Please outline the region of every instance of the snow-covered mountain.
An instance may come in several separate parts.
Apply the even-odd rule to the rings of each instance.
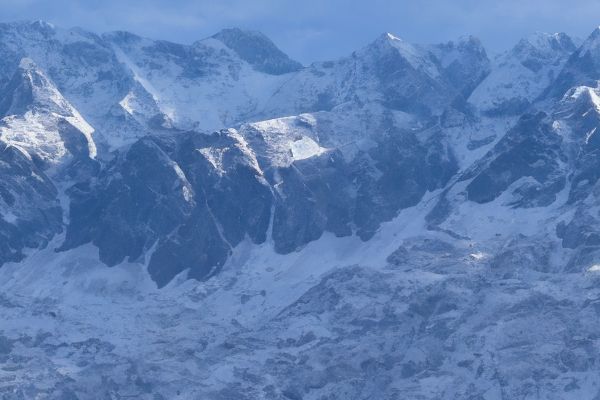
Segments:
[[[511,50],[496,57],[493,70],[475,90],[469,100],[485,113],[518,115],[533,102],[537,100],[543,91],[551,87],[567,61],[577,48],[571,38],[563,33],[552,34],[536,33],[527,38],[523,39]]]
[[[96,148],[92,136],[94,130],[83,118],[79,113],[62,95],[56,87],[35,64],[31,59],[23,58],[20,62],[19,66],[11,80],[4,86],[0,115],[2,116],[1,137],[6,144],[23,148],[32,155],[49,164],[57,164],[64,163],[65,156],[78,157],[84,157],[92,159],[96,157]]]
[[[534,34],[492,60],[474,36],[434,45],[411,44],[388,32],[344,58],[301,66],[261,33],[229,28],[189,45],[147,39],[124,31],[99,35],[80,29],[62,29],[40,21],[0,24],[0,396],[7,399],[411,399],[594,399],[600,397],[597,288],[600,270],[600,146],[599,29],[580,45],[565,34]]]

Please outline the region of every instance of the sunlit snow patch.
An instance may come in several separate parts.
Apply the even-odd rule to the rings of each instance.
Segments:
[[[322,154],[325,150],[318,145],[315,141],[307,137],[303,137],[293,142],[292,142],[290,146],[293,158],[296,160],[300,160],[305,159]]]
[[[596,273],[600,272],[600,264],[595,264],[591,266],[590,266],[587,271],[590,272]]]
[[[487,254],[483,252],[477,252],[475,253],[471,253],[469,256],[471,260],[477,261],[481,261],[487,258]]]

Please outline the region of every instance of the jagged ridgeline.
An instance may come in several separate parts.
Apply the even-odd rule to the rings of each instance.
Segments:
[[[341,59],[304,65],[290,58],[262,33],[229,28],[189,45],[148,39],[126,32],[97,34],[81,29],[62,29],[40,21],[0,24],[0,399],[174,398],[241,399],[584,399],[598,398],[598,275],[600,271],[600,87],[600,28],[582,42],[563,34],[533,34],[499,55],[490,56],[476,37],[466,37],[440,44],[417,46],[388,33]]]
[[[126,261],[147,263],[151,275],[160,287],[182,271],[197,279],[206,279],[220,269],[236,246],[246,239],[260,245],[270,238],[277,253],[288,254],[329,232],[339,236],[359,235],[364,241],[370,239],[383,221],[389,221],[402,209],[418,204],[425,193],[444,187],[459,167],[439,124],[440,115],[450,106],[465,109],[468,96],[490,70],[490,63],[480,43],[474,37],[429,48],[413,46],[387,33],[372,44],[342,60],[304,67],[281,52],[268,38],[257,32],[228,29],[188,46],[146,39],[121,31],[100,36],[80,30],[61,30],[44,23],[2,24],[0,42],[5,59],[1,69],[4,95],[0,108],[6,125],[1,137],[6,146],[17,146],[35,159],[57,188],[55,197],[45,200],[56,206],[59,196],[65,196],[63,218],[48,218],[48,223],[23,222],[32,235],[46,243],[64,229],[66,236],[57,251],[66,251],[90,242],[99,248],[99,259],[110,266]],[[28,245],[7,235],[9,244],[1,262],[21,259]],[[22,236],[21,220],[13,220],[15,235]]]

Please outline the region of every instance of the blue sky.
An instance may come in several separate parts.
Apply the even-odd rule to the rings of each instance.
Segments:
[[[225,27],[237,27],[261,30],[289,55],[305,63],[312,61],[330,59],[345,55],[373,40],[382,32],[391,32],[411,42],[426,43],[446,41],[465,34],[472,34],[480,38],[491,52],[509,48],[520,38],[536,31],[562,31],[580,37],[586,37],[600,22],[600,0],[386,0],[210,0],[106,0],[102,1],[30,0],[0,0],[1,20],[43,19],[63,27],[78,26],[99,32],[114,30],[128,30],[145,36],[187,43],[206,37]]]

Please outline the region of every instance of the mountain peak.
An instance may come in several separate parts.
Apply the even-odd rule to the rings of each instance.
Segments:
[[[82,155],[87,158],[94,158],[96,154],[96,148],[92,138],[93,128],[88,124],[74,107],[66,100],[54,84],[36,64],[31,58],[24,57],[20,60],[19,65],[12,78],[2,89],[3,96],[0,102],[0,116],[2,123],[0,127],[0,136],[4,142],[21,146],[31,153],[35,153],[41,159],[52,164],[61,162],[68,153],[72,155]]]
[[[31,58],[25,57],[20,60],[19,65],[12,78],[3,89],[4,96],[0,104],[0,118],[9,115],[22,114],[29,110],[35,109],[39,110],[43,109],[54,113],[71,114],[71,107],[68,103],[62,96],[54,84],[37,65]]]
[[[487,57],[487,54],[483,45],[480,40],[476,37],[472,35],[463,35],[454,40],[443,43],[432,45],[431,48],[434,49],[449,51],[455,50],[461,52],[475,52],[484,56]]]
[[[361,56],[366,56],[370,58],[377,59],[379,64],[384,59],[386,64],[392,64],[396,65],[394,68],[398,67],[399,63],[404,62],[416,71],[420,71],[435,79],[441,74],[432,59],[431,54],[427,48],[423,46],[415,45],[391,33],[386,32],[381,34],[371,43],[357,53]]]
[[[108,32],[103,34],[102,37],[107,39],[112,42],[117,43],[132,43],[139,42],[143,39],[141,37],[133,33],[126,31],[114,31]]]
[[[584,42],[580,48],[579,53],[581,56],[585,55],[588,51],[595,52],[600,48],[600,27],[597,27],[588,37]]]
[[[0,23],[0,30],[8,31],[25,32],[36,32],[45,36],[49,36],[56,32],[56,27],[52,24],[48,22],[41,20],[23,20],[21,21]]]
[[[32,59],[28,58],[22,58],[19,63],[18,67],[11,79],[2,90],[3,94],[3,98],[0,102],[0,118],[8,115],[23,114],[36,102],[36,86],[45,86],[46,80],[43,75],[38,73],[37,68]]]
[[[579,48],[571,53],[564,67],[551,86],[547,88],[544,94],[558,99],[562,98],[568,90],[574,87],[585,86],[596,87],[598,79],[598,71],[600,71],[600,26],[592,31]]]
[[[37,68],[37,67],[35,63],[31,58],[25,57],[24,59],[23,57],[19,63],[19,69],[24,70],[32,70]]]
[[[576,47],[572,39],[566,34],[561,32],[555,33],[536,32],[528,37],[521,39],[513,49],[512,53],[519,57],[527,57],[531,55],[538,57],[552,57],[557,54],[569,54],[575,51]]]
[[[402,41],[402,39],[398,37],[391,33],[387,32],[382,35],[382,37],[389,39],[387,40],[398,41]]]
[[[211,38],[218,40],[235,52],[241,58],[253,66],[257,70],[274,75],[279,75],[296,71],[303,67],[300,63],[290,58],[284,53],[265,35],[259,31],[243,30],[239,28],[228,28],[220,31]]]
[[[564,33],[551,33],[537,32],[529,36],[520,40],[505,56],[509,61],[511,59],[521,64],[526,68],[535,73],[539,72],[545,67],[552,65],[558,65],[564,63],[577,49],[576,45],[570,37]]]
[[[229,41],[234,38],[239,38],[244,37],[250,39],[258,40],[263,41],[270,41],[270,39],[260,31],[243,29],[236,27],[222,29],[211,37],[224,41]]]
[[[384,32],[379,35],[372,44],[373,45],[390,45],[394,46],[398,45],[405,44],[410,46],[411,44],[407,42],[400,37],[392,33],[388,32]]]
[[[398,36],[388,32],[386,32],[379,35],[376,40],[369,45],[368,48],[375,49],[385,50],[391,47],[399,51],[401,55],[410,60],[414,60],[415,57],[418,57],[419,53],[421,53],[420,49],[416,46],[404,40]]]
[[[31,24],[32,26],[40,29],[49,30],[54,30],[55,28],[55,26],[53,24],[43,20],[34,20],[36,21],[32,21]]]

